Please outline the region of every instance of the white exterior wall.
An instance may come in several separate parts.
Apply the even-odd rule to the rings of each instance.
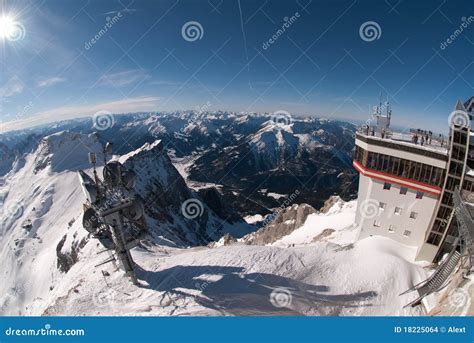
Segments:
[[[438,201],[437,197],[424,193],[423,199],[416,199],[416,191],[408,188],[407,195],[400,194],[401,185],[391,184],[391,190],[383,190],[384,182],[370,178],[360,174],[358,201],[356,217],[356,223],[360,228],[360,233],[359,240],[373,235],[384,236],[397,241],[403,244],[419,248],[423,245],[426,233],[428,229]],[[386,203],[384,211],[378,208],[380,202]],[[417,213],[417,219],[411,219],[410,214],[412,211]],[[401,215],[395,214],[395,207],[401,207]],[[411,232],[409,237],[404,236],[405,229]],[[373,225],[376,220],[380,222],[380,228]],[[390,233],[391,226],[395,231]]]
[[[417,260],[432,261],[439,248],[425,243],[427,232],[431,228],[432,220],[435,216],[441,190],[439,196],[424,192],[423,199],[416,199],[417,190],[409,186],[417,187],[420,191],[427,189],[433,191],[432,187],[414,184],[408,180],[397,180],[408,188],[407,195],[400,194],[400,185],[396,184],[394,179],[390,180],[388,175],[373,175],[369,172],[367,176],[360,173],[356,219],[356,224],[360,229],[359,240],[374,235],[385,236],[406,245],[417,247]],[[366,143],[356,138],[356,144],[365,150],[423,163],[443,169],[447,169],[447,162],[431,157],[421,155],[411,152]],[[391,184],[391,190],[384,190],[384,181]],[[394,213],[395,207],[399,207],[403,210],[399,216]],[[412,211],[417,213],[417,219],[411,219],[409,215]],[[379,202],[385,203],[385,210],[379,210]],[[374,227],[374,220],[380,221],[380,227]],[[404,236],[405,229],[411,232],[409,237]],[[394,228],[394,232],[389,231],[390,227]],[[368,175],[378,177],[373,178]]]

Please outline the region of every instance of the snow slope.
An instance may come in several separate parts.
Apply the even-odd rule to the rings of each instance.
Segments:
[[[213,235],[220,239],[220,232],[210,230],[220,219],[204,204],[206,216],[193,222],[178,218],[181,201],[195,195],[187,186],[157,141],[119,158],[125,165],[138,171],[137,189],[150,204],[157,205],[154,212],[148,215],[149,225],[154,234],[140,246],[132,250],[141,287],[134,286],[113,263],[95,267],[109,257],[108,253],[98,253],[104,248],[82,228],[82,205],[84,201],[75,170],[87,167],[87,152],[94,151],[100,155],[101,147],[94,135],[79,135],[63,132],[45,138],[34,153],[26,156],[23,167],[7,175],[0,187],[0,198],[2,211],[0,237],[0,314],[5,315],[419,315],[422,309],[403,309],[417,294],[398,295],[426,277],[425,269],[411,262],[413,251],[386,238],[369,238],[356,242],[357,230],[352,224],[355,216],[355,202],[338,201],[325,213],[310,213],[303,225],[270,245],[246,245],[241,242],[228,245],[215,244],[215,248],[199,246],[190,249],[178,244],[165,230],[182,233],[178,240],[188,241],[193,237],[207,243],[205,237]],[[201,222],[205,224],[202,232],[192,229]]]
[[[385,238],[370,238],[350,244],[335,242],[348,242],[354,234],[349,218],[354,216],[354,203],[337,202],[327,214],[314,214],[310,216],[304,226],[279,242],[269,246],[247,245],[239,243],[215,248],[199,247],[187,249],[173,248],[149,244],[133,250],[133,256],[139,267],[137,271],[142,287],[135,287],[111,264],[93,268],[104,258],[93,253],[91,241],[81,253],[79,260],[50,291],[37,300],[22,313],[31,315],[289,315],[420,315],[421,309],[402,309],[415,295],[398,296],[402,292],[427,276],[424,269],[406,260],[407,253],[403,247]],[[331,240],[311,242],[309,237],[318,235],[323,227],[331,223],[336,233]],[[349,226],[345,227],[340,221],[345,216]],[[286,247],[285,240],[292,243],[291,247]]]

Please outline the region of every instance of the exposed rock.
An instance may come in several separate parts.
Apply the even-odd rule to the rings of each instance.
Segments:
[[[152,143],[146,143],[140,148],[120,157],[119,161],[127,168],[136,172],[137,180],[135,191],[143,197],[150,231],[153,237],[163,237],[179,245],[204,245],[219,239],[227,232],[238,231],[239,226],[249,226],[238,216],[234,214],[229,217],[225,214],[231,213],[221,200],[217,192],[204,193],[204,198],[189,188],[181,175],[172,163],[163,144],[159,139]]]
[[[204,201],[220,218],[229,223],[241,222],[242,218],[226,203],[224,202],[222,197],[218,190],[214,187],[210,187],[208,188],[204,188],[197,191]]]
[[[63,248],[67,239],[67,235],[64,235],[58,244],[56,248],[57,262],[57,267],[61,272],[67,273],[75,263],[79,260],[78,256],[80,251],[86,244],[88,240],[84,238],[80,241],[75,240],[71,246],[69,251],[63,251]]]
[[[343,200],[338,196],[331,196],[326,200],[320,210],[321,213],[327,213],[337,202],[341,202]]]
[[[237,240],[229,234],[227,233],[220,239],[216,242],[212,242],[208,244],[209,249],[210,248],[214,248],[222,246],[227,246],[237,242]]]
[[[335,230],[333,229],[327,228],[329,229],[325,229],[319,234],[313,238],[312,242],[317,242],[322,241],[326,238],[330,236],[331,234],[335,232]]]
[[[282,210],[276,214],[271,222],[259,230],[244,237],[243,240],[246,244],[261,245],[269,244],[274,242],[289,234],[303,225],[309,215],[317,212],[313,207],[307,204],[296,204]]]

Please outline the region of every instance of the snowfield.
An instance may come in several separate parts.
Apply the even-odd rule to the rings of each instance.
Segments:
[[[140,267],[138,275],[144,287],[136,287],[126,280],[121,272],[114,271],[113,266],[94,268],[92,261],[100,261],[92,255],[83,263],[76,264],[64,279],[60,286],[51,293],[49,301],[41,302],[40,306],[28,314],[45,315],[324,315],[421,315],[420,309],[402,309],[415,295],[399,297],[400,293],[426,276],[423,269],[408,262],[397,254],[395,244],[384,237],[363,240],[355,245],[341,246],[331,243],[316,243],[288,248],[269,246],[251,246],[239,244],[214,248],[171,249],[157,246],[150,249],[135,249],[133,256]],[[104,277],[101,270],[110,275]]]
[[[2,229],[0,239],[0,315],[154,315],[162,316],[177,315],[218,316],[263,315],[358,316],[373,315],[408,316],[424,314],[420,308],[404,308],[417,294],[398,295],[427,277],[427,272],[419,265],[411,262],[415,251],[385,238],[375,237],[356,242],[358,231],[353,225],[357,203],[338,201],[327,212],[310,214],[303,226],[270,245],[246,245],[239,241],[213,248],[201,246],[190,248],[178,247],[172,242],[153,238],[132,250],[141,286],[134,286],[113,263],[94,267],[110,257],[108,252],[98,254],[104,248],[94,239],[86,239],[88,233],[82,227],[82,204],[84,200],[75,170],[88,167],[86,151],[75,149],[74,136],[71,145],[62,143],[54,148],[63,154],[63,158],[52,156],[46,147],[36,155],[29,155],[22,169],[6,177],[0,191],[3,207],[12,210],[10,204],[17,204],[22,211],[2,217]],[[71,267],[66,271],[59,269],[57,250],[60,242],[59,251],[77,251],[69,258]],[[101,151],[93,139],[87,148],[93,151]],[[32,220],[32,227],[22,228],[25,219]],[[57,143],[52,136],[51,147]]]

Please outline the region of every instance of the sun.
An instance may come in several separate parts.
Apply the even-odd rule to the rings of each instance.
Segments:
[[[12,41],[15,41],[23,38],[25,31],[23,25],[19,22],[15,20],[15,18],[8,14],[0,15],[0,39]]]

